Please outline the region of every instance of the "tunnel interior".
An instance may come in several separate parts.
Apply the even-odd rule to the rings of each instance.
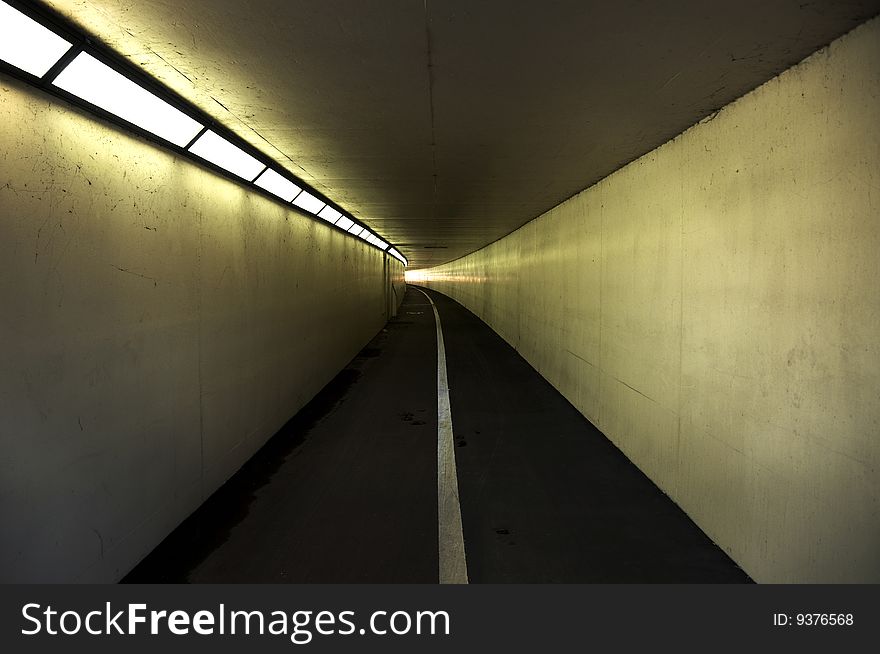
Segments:
[[[0,1],[0,267],[0,399],[0,582],[549,583],[880,583],[880,399],[880,301],[873,285],[880,272],[880,2],[643,2],[473,3],[461,0],[285,2]]]

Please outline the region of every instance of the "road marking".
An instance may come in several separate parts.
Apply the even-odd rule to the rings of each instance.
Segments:
[[[427,298],[433,309],[437,331],[438,369],[438,506],[439,546],[439,583],[444,584],[468,584],[468,579],[461,516],[454,447],[454,441],[447,375],[445,349],[440,318],[435,304],[428,294],[417,288]]]

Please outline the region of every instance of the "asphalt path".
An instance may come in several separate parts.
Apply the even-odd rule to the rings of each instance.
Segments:
[[[126,577],[124,582],[385,583],[439,583],[445,529],[438,526],[438,497],[458,498],[467,577],[453,577],[460,583],[508,583],[749,582],[749,578],[683,512],[505,342],[474,315],[448,297],[424,288],[441,317],[452,453],[438,446],[438,368],[438,339],[432,304],[420,289],[409,286],[399,313],[344,370],[225,484]],[[457,489],[444,491],[444,471],[451,455]]]

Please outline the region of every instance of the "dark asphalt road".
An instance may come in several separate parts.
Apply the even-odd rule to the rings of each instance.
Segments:
[[[348,582],[437,583],[437,398],[435,325],[430,305],[421,293],[409,288],[398,316],[314,399],[231,479],[123,580],[127,582],[232,582],[325,583]],[[749,582],[749,578],[669,499],[508,345],[471,313],[444,295],[428,290],[439,310],[445,340],[468,575],[472,583],[519,582]]]

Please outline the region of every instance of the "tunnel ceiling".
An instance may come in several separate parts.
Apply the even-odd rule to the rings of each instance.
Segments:
[[[739,0],[735,2],[571,1],[543,2],[443,0],[50,0],[48,4],[128,57],[401,247],[414,269],[451,260],[495,240],[677,134],[880,11],[880,1]]]

